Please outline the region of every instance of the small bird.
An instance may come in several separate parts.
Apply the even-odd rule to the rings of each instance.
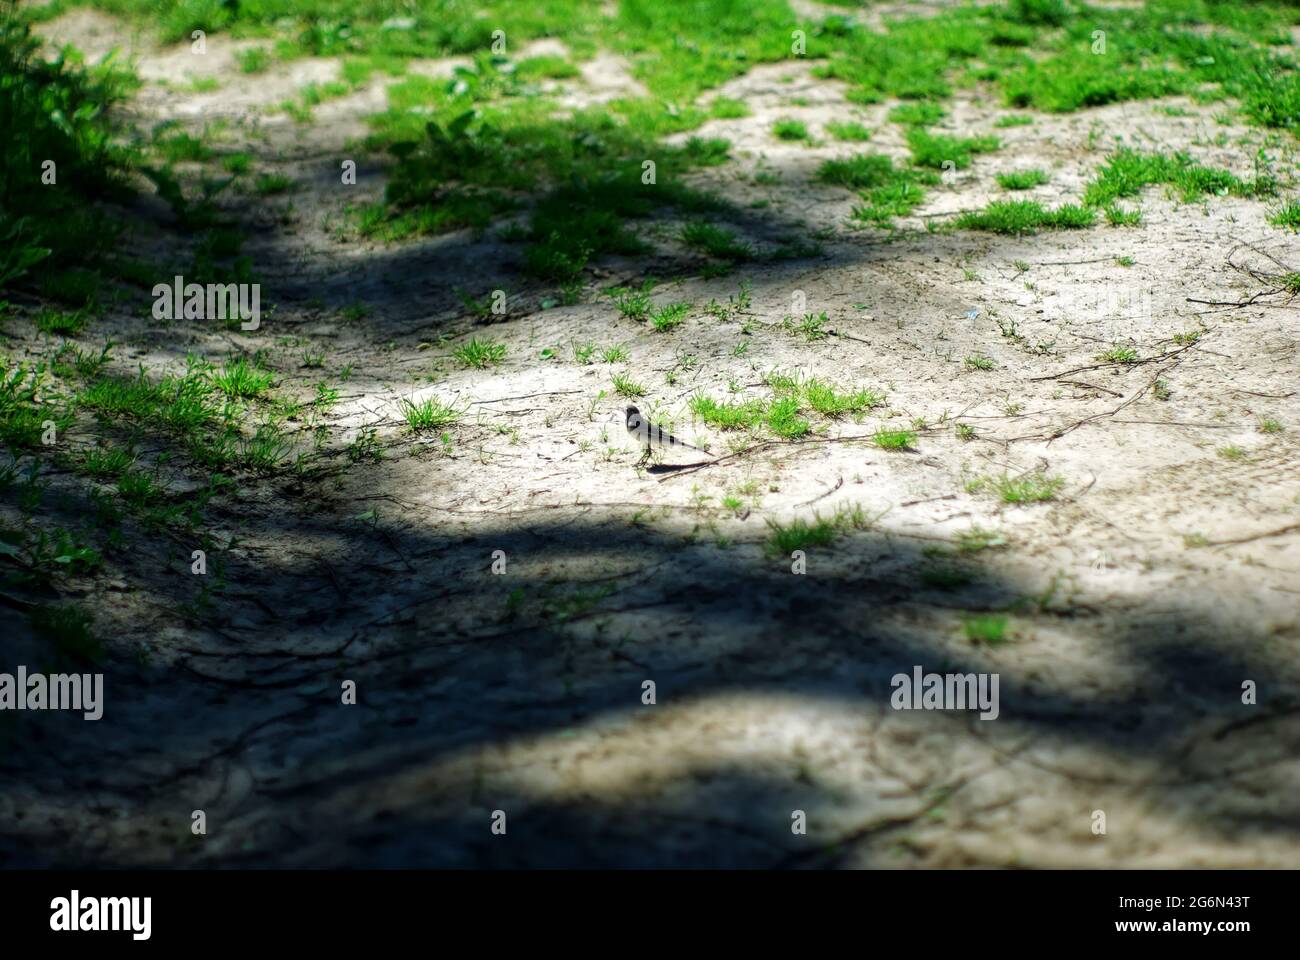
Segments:
[[[636,406],[628,405],[625,410],[626,420],[626,429],[629,435],[645,447],[645,458],[649,457],[652,450],[679,447],[703,454],[702,450],[684,442],[663,428],[646,420]]]

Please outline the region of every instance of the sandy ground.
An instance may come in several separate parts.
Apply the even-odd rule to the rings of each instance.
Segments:
[[[697,176],[753,214],[735,227],[765,245],[817,235],[824,254],[702,280],[696,271],[655,290],[656,303],[725,301],[748,279],[753,303],[725,322],[698,310],[671,334],[622,318],[600,288],[691,263],[662,221],[650,261],[602,261],[581,304],[541,308],[552,293],[523,281],[520,247],[463,233],[384,248],[336,230],[343,206],[382,192],[383,168],[361,155],[358,186],[339,186],[337,163],[383,101],[383,84],[321,106],[309,127],[270,111],[297,87],[329,76],[333,65],[303,60],[248,79],[231,69],[226,41],[212,37],[206,66],[224,85],[203,95],[179,89],[180,51],[135,40],[145,87],[133,108],[144,118],[232,123],[225,135],[298,184],[284,199],[239,201],[257,226],[248,247],[278,309],[256,334],[161,327],[146,314],[112,313],[93,332],[121,342],[120,367],[175,365],[184,354],[266,349],[285,371],[279,387],[309,397],[315,377],[292,362],[306,348],[326,350],[325,378],[342,388],[325,453],[337,467],[323,480],[245,478],[209,511],[227,583],[200,614],[179,609],[196,594],[186,542],[136,532],[120,562],[69,596],[91,605],[110,651],[105,718],[21,717],[0,760],[0,855],[16,864],[408,866],[1300,866],[1300,409],[1297,306],[1279,294],[1234,307],[1267,287],[1244,270],[1300,269],[1300,246],[1266,222],[1267,204],[1224,197],[1188,207],[1147,191],[1144,225],[1022,237],[926,233],[925,221],[1000,197],[993,173],[1037,165],[1053,174],[1030,198],[1072,200],[1115,142],[1158,145],[1249,175],[1239,137],[1261,135],[1188,101],[1111,106],[997,131],[1006,145],[938,188],[894,236],[850,225],[851,193],[809,183],[818,162],[854,151],[822,134],[828,120],[856,118],[878,131],[865,150],[907,156],[888,104],[859,107],[802,61],[757,68],[717,92],[747,101],[754,115],[700,130],[733,141],[733,162]],[[768,396],[760,377],[774,367],[882,390],[889,403],[858,422],[814,417],[815,434],[688,471],[638,468],[610,376],[624,371],[649,387],[641,406],[673,417],[683,438],[725,455],[737,439],[689,420],[691,394]],[[1000,675],[1000,717],[890,709],[890,677],[914,668]],[[768,524],[859,505],[873,524],[806,552],[806,574],[764,551]],[[468,409],[449,442],[407,432],[395,403],[431,392]],[[969,485],[971,478],[1033,472],[1064,479],[1055,501],[1018,507]],[[636,82],[608,55],[566,84],[571,103],[598,102]],[[113,21],[78,12],[43,28],[92,52],[123,42]],[[1004,112],[989,95],[960,93],[940,130],[986,133]],[[507,360],[492,370],[461,370],[445,356],[471,333],[507,343]],[[965,639],[962,617],[1010,609],[1010,642],[992,647]],[[800,305],[829,315],[833,336],[809,343],[779,326]],[[486,327],[462,308],[453,286],[480,297],[504,289],[510,310]],[[576,363],[571,343],[623,344],[626,364]],[[364,429],[383,440],[383,460],[350,464],[342,451]],[[913,452],[881,451],[869,437],[922,422]],[[952,561],[958,536],[979,526],[1005,545]],[[773,120],[804,119],[819,142],[810,147],[772,138]],[[1096,355],[1116,343],[1136,348],[1141,364],[1103,364]],[[955,562],[971,575],[966,585],[936,583],[933,570]],[[18,659],[38,656],[18,620],[8,627]],[[179,242],[167,227],[136,240],[144,253]],[[359,300],[373,311],[351,322],[339,310]],[[191,811],[207,813],[207,836],[191,835]],[[344,681],[357,684],[358,705],[339,703]],[[1257,704],[1242,704],[1243,682],[1257,684]]]

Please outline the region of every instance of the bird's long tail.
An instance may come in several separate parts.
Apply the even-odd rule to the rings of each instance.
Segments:
[[[685,442],[657,424],[646,423],[638,428],[638,433],[641,433],[644,442],[651,446],[657,446],[675,448],[679,447],[706,455],[705,451]]]

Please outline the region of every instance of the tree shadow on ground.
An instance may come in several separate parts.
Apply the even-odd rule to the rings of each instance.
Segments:
[[[1298,671],[1263,638],[1238,637],[1215,617],[1212,595],[1202,608],[1120,614],[1118,629],[1095,635],[1093,613],[1069,607],[1025,616],[1130,663],[1131,683],[1097,687],[1088,670],[1063,667],[1049,680],[923,623],[908,626],[918,611],[997,609],[1034,587],[991,575],[954,593],[917,587],[927,560],[917,543],[867,530],[810,553],[810,573],[802,576],[746,547],[684,546],[679,536],[587,518],[578,522],[507,524],[454,540],[410,524],[399,536],[403,555],[422,558],[418,575],[399,579],[380,565],[335,571],[350,602],[340,601],[328,578],[265,559],[232,567],[231,583],[260,584],[261,604],[229,598],[156,644],[163,663],[141,668],[110,642],[105,718],[93,723],[49,713],[21,715],[2,760],[9,786],[4,848],[10,861],[56,865],[172,864],[719,866],[798,865],[811,855],[788,830],[790,811],[842,804],[833,790],[719,757],[680,771],[680,790],[630,801],[592,786],[573,795],[543,775],[531,795],[516,779],[496,799],[438,765],[579,732],[638,713],[643,679],[657,682],[659,710],[732,695],[795,697],[874,716],[889,713],[890,677],[913,670],[1000,673],[999,736],[1094,748],[1114,763],[1097,778],[1123,781],[1126,764],[1159,772],[1148,784],[1150,801],[1176,810],[1185,791],[1217,783],[1224,794],[1196,827],[1229,836],[1244,826],[1294,841],[1295,816],[1260,817],[1255,797],[1227,785],[1295,754]],[[615,589],[582,609],[530,604],[510,613],[509,591],[542,598],[556,586],[550,576],[518,571],[529,555],[581,557]],[[378,534],[319,515],[298,518],[295,535],[312,525],[361,560],[386,550]],[[156,604],[176,610],[189,600],[184,577],[152,578]],[[192,807],[225,825],[199,846],[181,843]],[[510,846],[493,848],[485,817],[502,804],[514,815]],[[516,573],[496,578],[484,560],[503,546],[516,559]],[[1242,679],[1261,683],[1261,707],[1241,706]],[[339,706],[340,683],[357,683],[358,706]],[[161,854],[155,837],[164,822],[178,848]],[[137,846],[121,834],[127,824],[151,841]],[[44,811],[17,816],[26,796]]]

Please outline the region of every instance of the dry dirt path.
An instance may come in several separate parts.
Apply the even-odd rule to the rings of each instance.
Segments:
[[[925,221],[994,197],[993,172],[1024,165],[1053,171],[1038,200],[1073,199],[1115,137],[1146,137],[1243,174],[1240,149],[1208,145],[1226,127],[1193,102],[1176,118],[1147,103],[1120,104],[1000,131],[1007,145],[934,193],[896,235],[847,228],[848,194],[806,182],[816,164],[846,148],[781,144],[769,134],[774,118],[797,115],[813,128],[850,115],[879,130],[870,150],[906,155],[886,105],[858,107],[800,63],[758,68],[719,92],[750,103],[752,117],[711,121],[701,133],[732,139],[734,160],[699,177],[753,211],[757,231],[820,230],[824,254],[709,279],[689,275],[655,291],[655,301],[722,302],[750,283],[749,307],[722,320],[697,312],[670,335],[622,318],[597,286],[674,269],[681,255],[602,264],[583,303],[540,309],[545,291],[521,283],[518,247],[462,233],[388,247],[339,238],[329,225],[344,203],[382,192],[382,168],[363,159],[355,194],[337,186],[338,159],[383,102],[382,85],[324,105],[305,127],[269,108],[330,64],[296,63],[206,94],[181,91],[178,50],[138,47],[145,85],[133,107],[144,120],[229,121],[228,136],[297,183],[283,199],[241,201],[256,227],[249,249],[278,309],[255,334],[159,329],[150,316],[110,313],[98,331],[124,344],[123,367],[270,347],[280,338],[326,352],[326,373],[351,372],[329,417],[336,467],[327,478],[244,481],[209,511],[218,540],[236,538],[224,561],[226,586],[200,616],[187,615],[189,545],[145,538],[85,592],[110,651],[104,719],[30,724],[31,748],[0,759],[0,855],[10,864],[371,866],[1295,866],[1300,863],[1300,385],[1300,312],[1280,296],[1236,308],[1262,287],[1239,267],[1300,266],[1300,249],[1265,222],[1259,202],[1226,198],[1190,208],[1148,193],[1143,226],[1010,238],[924,231]],[[613,371],[649,384],[651,403],[681,417],[693,393],[762,395],[761,375],[776,367],[881,390],[889,407],[690,472],[646,472],[619,428]],[[1000,716],[890,709],[891,676],[925,670],[1000,675]],[[805,574],[765,550],[769,525],[855,507],[868,522],[807,553]],[[468,409],[450,442],[406,433],[395,403],[431,392]],[[507,360],[489,371],[440,365],[439,335],[474,331],[507,344]],[[973,480],[1026,474],[1064,481],[1051,502],[1011,505]],[[946,127],[983,132],[1002,111],[989,99],[958,95]],[[509,313],[480,329],[454,288],[508,291]],[[810,342],[779,327],[798,302],[829,316],[833,335]],[[95,51],[92,31],[121,29],[81,12],[43,28]],[[972,643],[962,622],[1000,612],[1009,619],[1006,643]],[[628,77],[608,59],[570,94],[593,100]],[[571,343],[623,344],[625,365],[575,362]],[[918,430],[912,452],[883,451],[869,441],[879,427]],[[370,429],[386,452],[354,464],[341,452]],[[1142,363],[1102,364],[1098,352],[1132,343]],[[699,424],[685,434],[725,454],[729,437]],[[995,533],[995,545],[962,555],[973,529]],[[348,322],[337,311],[360,300],[371,312]],[[209,832],[193,837],[190,812],[202,809]],[[140,240],[145,249],[178,242],[166,232]],[[339,703],[343,682],[356,683],[357,705]],[[493,811],[505,811],[507,834],[492,834]],[[794,811],[806,813],[807,835],[791,832]],[[1244,682],[1257,684],[1257,704],[1242,704]]]

